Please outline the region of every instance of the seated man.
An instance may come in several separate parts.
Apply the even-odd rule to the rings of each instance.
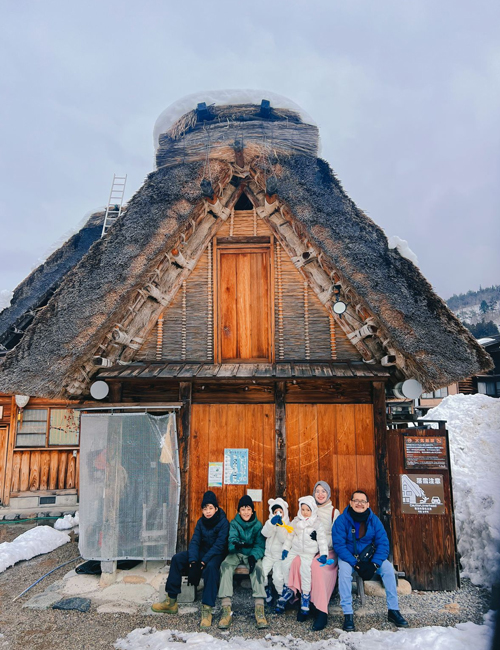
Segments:
[[[381,576],[386,592],[388,611],[388,620],[398,627],[407,627],[408,624],[399,611],[395,574],[393,565],[388,561],[389,549],[389,541],[385,530],[379,518],[370,510],[367,493],[357,490],[352,495],[350,504],[335,521],[332,530],[332,540],[334,549],[338,556],[339,576],[338,583],[341,605],[344,615],[343,631],[354,631],[351,582],[353,568],[363,580],[370,580],[376,572]]]

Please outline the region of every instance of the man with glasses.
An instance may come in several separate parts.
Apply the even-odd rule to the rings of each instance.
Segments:
[[[389,545],[387,534],[379,518],[370,509],[367,493],[357,489],[352,495],[349,505],[335,521],[332,530],[333,547],[338,556],[340,602],[344,615],[343,631],[355,631],[352,603],[352,573],[354,569],[363,580],[370,580],[376,572],[381,576],[386,592],[388,611],[388,620],[398,627],[407,627],[408,624],[399,611],[395,574],[393,565],[388,561]]]

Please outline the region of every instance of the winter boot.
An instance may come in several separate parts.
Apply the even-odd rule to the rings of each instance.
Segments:
[[[176,597],[171,597],[167,595],[167,598],[163,601],[158,603],[154,603],[151,608],[153,611],[158,612],[172,614],[178,614],[178,605]]]
[[[202,604],[201,612],[202,614],[200,626],[202,630],[210,628],[212,623],[212,607],[204,604]]]
[[[265,587],[266,597],[265,599],[267,604],[270,604],[272,601],[272,592],[271,587],[267,586]]]
[[[408,627],[408,622],[404,619],[399,610],[390,610],[389,608],[388,613],[388,621],[393,623],[394,624],[398,627]]]
[[[305,594],[304,592],[301,596],[301,610],[304,614],[308,614],[310,609],[310,593]]]
[[[218,627],[220,629],[227,629],[231,626],[233,614],[231,610],[231,606],[222,606],[222,615],[219,622]]]
[[[301,609],[299,609],[296,618],[297,622],[301,623],[306,621],[309,615],[309,613],[303,613]]]
[[[258,629],[264,629],[268,628],[268,622],[265,616],[264,609],[264,605],[255,605],[255,613],[256,625]]]
[[[344,617],[343,630],[348,632],[355,631],[354,621],[353,616],[353,614],[345,614]]]
[[[278,615],[284,612],[286,604],[291,600],[294,595],[294,591],[285,585],[283,589],[282,593],[278,600],[275,611]]]
[[[312,627],[313,632],[314,631],[320,631],[322,630],[326,627],[327,623],[327,614],[326,612],[318,611],[315,621]]]

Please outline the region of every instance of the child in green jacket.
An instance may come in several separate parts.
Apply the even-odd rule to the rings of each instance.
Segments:
[[[237,566],[242,564],[248,567],[255,605],[255,616],[258,629],[263,629],[269,627],[264,613],[265,585],[265,578],[262,568],[261,560],[265,551],[265,539],[261,533],[262,523],[256,518],[254,505],[250,496],[244,495],[238,503],[238,514],[230,523],[228,546],[229,553],[222,563],[220,568],[221,576],[218,597],[222,599],[222,615],[218,627],[222,629],[228,629],[232,622],[231,599],[233,592],[233,575]]]

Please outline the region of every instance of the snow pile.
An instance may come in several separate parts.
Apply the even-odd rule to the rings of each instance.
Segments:
[[[220,106],[224,105],[261,104],[262,98],[270,101],[272,107],[288,109],[295,111],[300,115],[304,123],[316,125],[313,119],[293,101],[279,94],[265,90],[247,89],[232,89],[230,90],[204,91],[191,94],[180,99],[168,106],[159,116],[154,127],[153,135],[155,152],[157,148],[159,136],[169,130],[183,115],[196,108],[198,103],[205,102],[207,106],[215,104]]]
[[[458,550],[461,556],[462,576],[470,578],[474,584],[489,587],[500,581],[500,400],[482,394],[470,395],[459,394],[446,397],[441,404],[428,412],[426,418],[446,420],[449,432],[456,527],[458,542]]]
[[[392,236],[388,238],[388,246],[390,250],[396,248],[402,257],[404,257],[410,261],[416,266],[418,266],[418,260],[417,256],[410,248],[407,241],[397,236]]]
[[[72,515],[68,514],[63,517],[56,520],[54,524],[54,528],[58,530],[67,530],[75,527],[79,525],[79,514],[80,513],[76,512],[74,518]]]
[[[180,650],[187,647],[195,647],[212,650],[262,650],[274,648],[288,648],[296,650],[399,650],[403,647],[409,650],[427,650],[432,647],[442,650],[489,650],[493,634],[494,618],[491,612],[485,616],[486,624],[481,626],[470,622],[451,627],[428,627],[400,630],[396,632],[371,629],[367,632],[341,633],[337,639],[333,638],[321,641],[308,642],[291,636],[274,636],[269,634],[263,639],[246,639],[242,637],[234,637],[227,640],[217,639],[206,633],[187,633],[170,630],[157,631],[149,627],[134,630],[123,639],[119,639],[114,645],[115,650]]]
[[[9,567],[20,561],[30,559],[35,556],[51,552],[60,546],[70,541],[69,536],[65,533],[60,532],[49,526],[40,526],[29,530],[19,536],[12,542],[5,542],[0,545],[0,573]]]

